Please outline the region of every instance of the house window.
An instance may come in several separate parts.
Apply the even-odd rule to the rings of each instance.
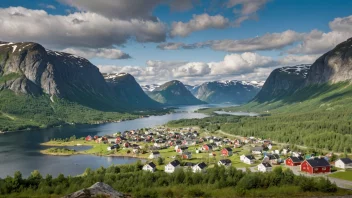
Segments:
[[[327,169],[325,167],[321,169],[324,171]]]
[[[317,171],[318,169],[319,168],[314,168],[314,171]]]

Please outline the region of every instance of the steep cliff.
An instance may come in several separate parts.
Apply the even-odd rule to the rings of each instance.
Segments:
[[[147,93],[154,100],[164,104],[171,105],[191,105],[203,104],[207,103],[196,98],[185,86],[182,82],[175,80],[166,83],[156,88],[151,92]]]

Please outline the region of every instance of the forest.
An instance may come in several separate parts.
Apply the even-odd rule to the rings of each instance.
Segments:
[[[141,161],[136,162],[138,163],[127,165],[111,166],[107,168],[101,167],[94,171],[88,168],[82,175],[74,177],[70,176],[59,175],[55,178],[50,175],[43,176],[37,171],[33,171],[31,175],[27,178],[23,178],[20,172],[16,172],[13,177],[9,176],[0,180],[0,197],[58,197],[69,194],[78,190],[85,189],[97,182],[103,182],[111,186],[118,191],[136,197],[237,197],[257,197],[266,196],[272,197],[295,196],[322,195],[326,196],[331,195],[344,195],[352,193],[338,188],[328,180],[323,178],[313,178],[294,175],[290,169],[275,168],[272,172],[266,173],[251,172],[249,171],[243,172],[232,167],[228,168],[220,167],[208,168],[206,173],[192,173],[191,171],[180,169],[171,174],[160,171],[154,173],[143,171]]]
[[[352,112],[348,111],[340,112],[332,111],[328,111],[324,113],[318,112],[311,112],[276,114],[268,116],[248,117],[242,116],[216,115],[202,119],[183,119],[169,122],[168,126],[180,127],[183,126],[198,126],[213,132],[219,130],[232,134],[246,137],[253,136],[265,139],[270,139],[282,143],[305,146],[312,148],[337,152],[346,152],[351,153],[352,146],[351,144],[352,140],[351,119]]]

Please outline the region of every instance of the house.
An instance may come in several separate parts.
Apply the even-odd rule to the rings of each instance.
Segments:
[[[262,154],[263,148],[261,147],[254,147],[250,150],[252,150],[252,154],[256,154],[257,155]]]
[[[156,168],[156,165],[152,162],[145,164],[142,169],[142,170],[146,171],[155,172]]]
[[[202,146],[202,149],[206,151],[212,151],[213,150],[213,146],[209,144],[206,144]]]
[[[175,151],[180,154],[181,154],[185,152],[187,152],[188,147],[180,147]]]
[[[283,155],[285,155],[289,154],[290,150],[291,149],[283,149],[282,152]]]
[[[306,160],[302,162],[300,170],[303,172],[306,172],[311,174],[324,173],[328,173],[331,171],[331,167],[328,161],[327,161],[323,158],[312,158],[310,159],[306,159]]]
[[[91,141],[92,139],[93,138],[89,135],[84,139],[87,141]]]
[[[112,146],[110,146],[106,149],[109,151],[116,149],[120,148],[118,147],[120,146],[116,144]]]
[[[341,158],[335,162],[335,167],[339,168],[346,169],[352,168],[352,160],[349,158]]]
[[[272,144],[268,144],[267,148],[270,150],[272,149]]]
[[[250,155],[243,155],[241,156],[240,157],[240,161],[242,161],[244,163],[248,164],[252,164],[256,161],[255,160],[254,156]]]
[[[221,154],[224,156],[232,156],[233,154],[233,152],[231,148],[227,147],[225,149],[224,147],[221,151]]]
[[[261,172],[268,172],[272,171],[272,165],[269,163],[265,162],[258,165],[258,171]]]
[[[223,159],[219,161],[218,164],[220,166],[224,166],[229,167],[233,164],[232,163],[230,159]]]
[[[192,153],[190,152],[183,152],[182,154],[182,158],[185,159],[191,159],[192,157]]]
[[[175,160],[171,162],[165,166],[165,172],[168,173],[173,173],[176,169],[181,168],[180,163],[178,160]]]
[[[277,154],[266,154],[263,159],[262,162],[265,163],[276,164],[280,164],[281,162],[280,156]]]
[[[288,166],[296,166],[301,165],[301,164],[304,160],[304,158],[300,156],[298,157],[290,156],[292,157],[288,157],[285,161],[285,164]]]
[[[186,169],[188,169],[192,170],[193,166],[197,165],[196,164],[191,162],[186,162],[184,165],[185,170]]]
[[[195,173],[200,172],[204,172],[207,165],[203,162],[198,164],[197,164],[192,167],[192,171]]]
[[[160,152],[158,151],[154,151],[149,155],[149,159],[156,159],[160,157]]]

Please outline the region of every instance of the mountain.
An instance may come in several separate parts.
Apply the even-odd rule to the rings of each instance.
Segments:
[[[122,103],[127,105],[131,108],[136,109],[142,109],[146,107],[151,107],[158,108],[162,105],[161,104],[151,99],[143,90],[132,75],[125,73],[122,73],[118,74],[103,74],[104,77],[106,81],[111,88],[117,96],[117,100]]]
[[[305,84],[313,84],[334,83],[346,81],[351,81],[352,79],[352,37],[346,41],[339,44],[332,50],[326,53],[317,59],[309,70],[307,79]]]
[[[280,68],[273,70],[265,82],[262,88],[259,93],[255,96],[254,101],[263,102],[265,101],[276,100],[291,94],[304,85],[310,66],[309,64],[303,64],[305,65],[289,66]]]
[[[185,86],[182,82],[175,80],[173,80],[155,88],[153,91],[147,93],[151,98],[161,103],[169,105],[191,105],[204,104],[206,103],[196,98]]]
[[[262,84],[255,81],[249,82],[232,80],[234,81],[217,81],[207,82],[202,84],[198,86],[188,86],[188,88],[191,92],[197,98],[208,103],[226,103],[241,104],[247,102],[253,98],[260,91]]]

